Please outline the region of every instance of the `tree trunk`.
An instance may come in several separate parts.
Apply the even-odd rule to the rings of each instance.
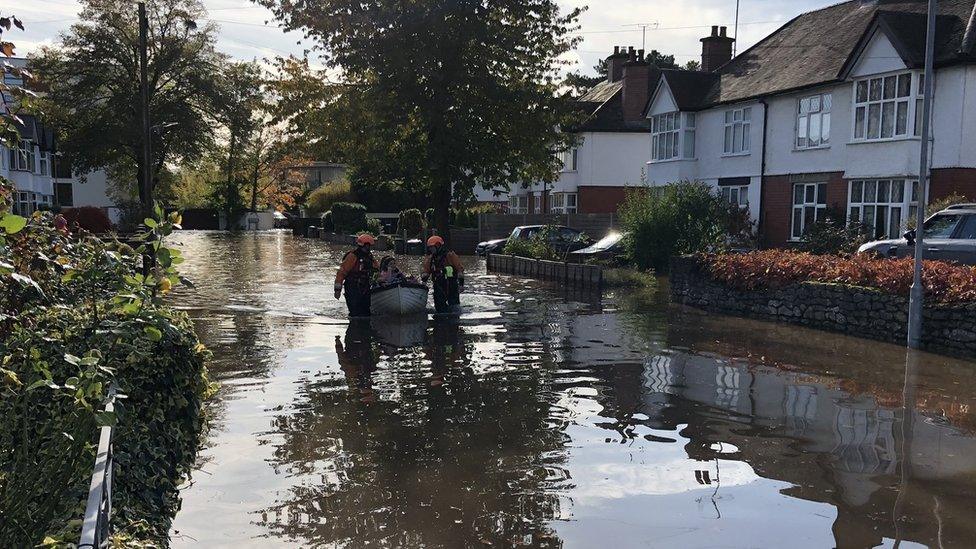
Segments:
[[[251,205],[250,210],[252,212],[256,212],[258,188],[259,171],[260,161],[260,156],[258,155],[255,159],[252,174]]]
[[[225,192],[225,213],[228,227],[230,229],[232,212],[232,205],[235,201],[234,196],[235,187],[234,182],[235,151],[236,147],[236,135],[232,133],[230,139],[227,169],[227,178]]]
[[[434,190],[433,194],[434,204],[434,224],[438,235],[442,237],[449,246],[450,242],[450,229],[449,225],[451,200],[452,196],[452,186],[449,178],[440,178],[440,180],[434,182]]]

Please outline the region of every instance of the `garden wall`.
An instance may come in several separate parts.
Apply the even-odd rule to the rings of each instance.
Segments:
[[[871,339],[904,344],[907,337],[908,298],[884,293],[878,290],[833,284],[807,282],[776,289],[750,291],[733,289],[712,281],[702,269],[696,258],[680,257],[671,260],[670,292],[673,302],[725,314],[796,324]],[[929,305],[924,309],[923,344],[925,350],[963,356],[976,356],[976,303],[955,305]]]
[[[487,259],[487,271],[510,275],[523,276],[548,281],[556,282],[567,287],[592,290],[600,290],[603,282],[602,268],[598,266],[566,263],[518,257],[507,255],[490,254]]]

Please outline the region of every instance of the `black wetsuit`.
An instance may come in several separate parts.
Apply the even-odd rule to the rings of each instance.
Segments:
[[[433,283],[433,294],[436,312],[441,314],[448,313],[457,313],[460,309],[460,291],[459,274],[452,266],[449,273],[447,264],[448,251],[443,248],[431,256],[430,266]]]
[[[374,269],[374,261],[373,254],[358,247],[347,253],[345,257],[353,253],[357,259],[356,267],[347,274],[343,283],[346,302],[351,317],[363,317],[370,316],[370,288],[372,276]]]

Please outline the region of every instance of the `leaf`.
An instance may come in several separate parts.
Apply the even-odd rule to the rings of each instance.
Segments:
[[[0,27],[2,27],[6,30],[9,31],[11,28],[11,21],[9,17],[0,17]]]
[[[117,425],[117,417],[115,412],[105,411],[101,411],[94,414],[96,422],[99,427],[107,427],[105,426],[113,427]]]
[[[43,290],[40,287],[33,279],[27,276],[17,273],[10,273],[10,277],[25,287],[32,287],[39,293],[43,296],[44,294]]]
[[[12,214],[5,214],[0,220],[0,228],[3,228],[7,234],[15,234],[21,231],[27,225],[27,219],[21,216]]]
[[[162,338],[162,332],[157,328],[153,326],[148,326],[144,328],[144,331],[149,338],[153,341],[160,341]]]
[[[70,364],[77,366],[80,364],[81,359],[78,357],[71,354],[66,353],[64,356],[65,361],[69,363]]]
[[[157,227],[157,221],[151,218],[145,218],[143,222],[146,226],[146,227],[153,228]]]
[[[21,21],[15,17],[13,17],[13,22],[16,27],[22,31],[26,30],[25,29]]]
[[[0,48],[5,56],[10,57],[14,57],[15,55],[14,45],[9,42],[0,42]]]
[[[40,387],[48,385],[49,381],[44,379],[42,379],[34,382],[27,386],[26,391],[31,391]]]

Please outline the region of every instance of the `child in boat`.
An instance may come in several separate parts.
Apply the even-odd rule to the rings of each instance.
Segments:
[[[395,284],[401,282],[415,280],[414,277],[407,276],[398,268],[395,257],[389,256],[382,258],[380,265],[379,281],[381,285],[386,285]]]

